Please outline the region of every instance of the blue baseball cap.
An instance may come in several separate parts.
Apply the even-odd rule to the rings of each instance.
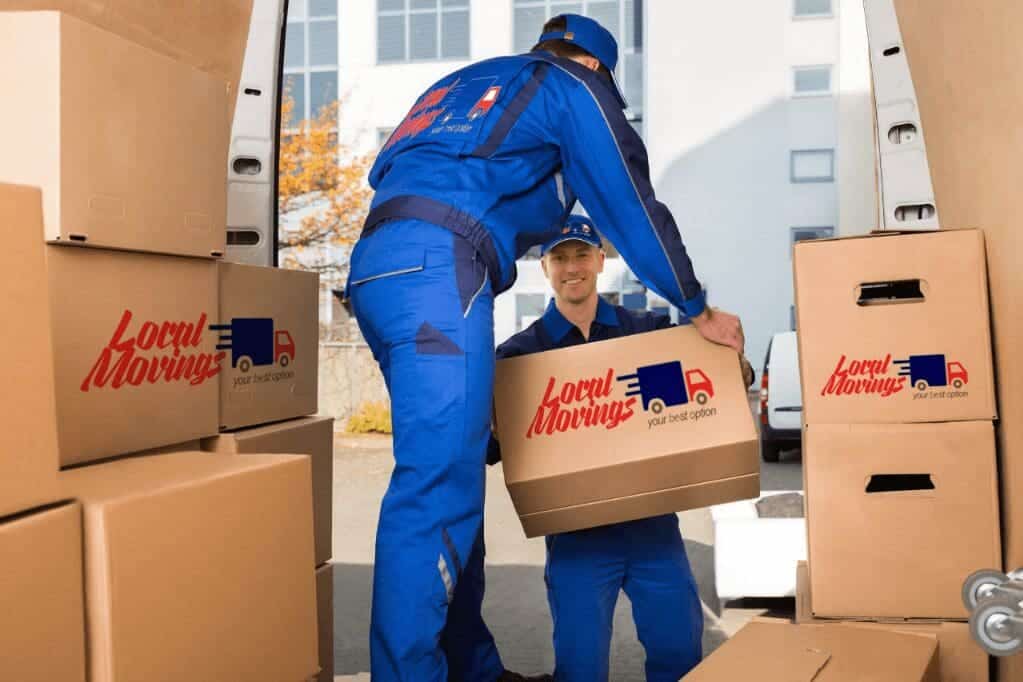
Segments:
[[[574,44],[592,55],[610,72],[614,91],[622,107],[627,108],[627,103],[615,79],[614,74],[618,59],[618,45],[613,35],[599,23],[593,19],[582,15],[567,13],[554,18],[564,18],[567,30],[544,33],[538,39],[537,44],[550,40],[560,39]]]
[[[557,236],[550,240],[541,247],[541,256],[546,254],[552,249],[563,242],[575,240],[584,242],[598,248],[603,248],[602,242],[590,218],[580,215],[571,215]]]

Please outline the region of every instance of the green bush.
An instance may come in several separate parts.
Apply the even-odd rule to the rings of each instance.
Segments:
[[[376,433],[392,434],[391,413],[389,406],[384,403],[369,402],[361,405],[356,413],[349,418],[346,427],[347,433],[360,434]]]

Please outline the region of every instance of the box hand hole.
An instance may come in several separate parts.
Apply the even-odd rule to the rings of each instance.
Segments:
[[[906,492],[926,490],[934,490],[935,486],[930,474],[875,474],[870,477],[866,487],[866,493]]]
[[[887,57],[892,56],[899,54],[901,50],[900,46],[896,45],[883,50],[882,54]]]
[[[915,140],[917,132],[917,127],[911,123],[904,123],[893,126],[888,133],[888,138],[892,144],[902,144],[909,143]]]
[[[259,159],[248,157],[239,157],[234,160],[232,166],[234,172],[239,175],[252,176],[259,175],[262,169],[262,165]]]
[[[260,243],[261,239],[260,233],[254,229],[247,229],[229,228],[227,231],[227,244],[230,246],[254,246]]]
[[[862,306],[924,302],[926,298],[922,281],[918,279],[910,279],[881,282],[870,282],[860,284],[857,288],[858,295],[857,300],[857,305]]]
[[[895,209],[895,219],[900,222],[910,221],[925,220],[933,218],[936,212],[933,204],[925,203],[921,204],[911,204],[900,206]]]

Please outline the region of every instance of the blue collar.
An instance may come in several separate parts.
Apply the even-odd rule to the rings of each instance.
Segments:
[[[552,298],[542,318],[544,326],[554,343],[560,343],[567,333],[575,326],[565,318],[558,309],[553,298]],[[614,306],[606,301],[603,297],[598,296],[598,302],[595,320],[604,326],[613,327],[619,326],[618,316]]]

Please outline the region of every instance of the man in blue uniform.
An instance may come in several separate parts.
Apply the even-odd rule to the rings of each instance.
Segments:
[[[660,516],[548,536],[545,579],[554,626],[555,682],[607,682],[609,671],[609,656],[614,610],[620,589],[629,596],[637,633],[646,651],[646,679],[650,682],[675,682],[701,661],[702,609],[675,513]],[[671,327],[668,316],[632,311],[608,303],[597,294],[597,277],[605,265],[602,244],[591,221],[581,216],[571,216],[561,234],[542,247],[542,266],[555,295],[542,317],[498,347],[496,356],[500,359]],[[499,444],[492,438],[487,460],[492,463],[500,460]],[[743,357],[743,366],[747,386],[753,382],[752,369]]]
[[[560,229],[578,197],[643,282],[688,314],[705,338],[742,350],[743,336],[737,317],[706,308],[700,286],[670,211],[654,197],[644,145],[624,116],[624,102],[612,78],[618,55],[616,40],[595,21],[578,15],[563,15],[548,21],[536,47],[529,54],[485,60],[458,70],[428,88],[382,148],[369,176],[376,193],[361,237],[352,252],[348,290],[358,322],[382,370],[391,398],[396,465],[381,508],[376,545],[370,645],[373,682],[517,679],[505,671],[478,609],[483,590],[482,516],[494,364],[493,297],[514,284],[516,259],[533,245],[544,243]]]

